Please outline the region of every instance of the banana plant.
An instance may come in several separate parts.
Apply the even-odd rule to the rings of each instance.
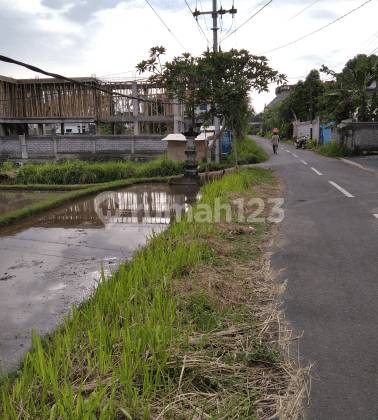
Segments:
[[[368,87],[378,80],[378,57],[374,56],[367,56],[363,54],[351,61],[351,66],[346,66],[341,73],[336,73],[323,64],[321,71],[336,78],[335,84],[320,98],[319,103],[324,110],[321,116],[323,120],[340,120],[345,113],[343,111],[347,110],[348,116],[355,118],[359,121],[372,121],[378,117],[378,88],[377,86],[371,96],[366,92]]]

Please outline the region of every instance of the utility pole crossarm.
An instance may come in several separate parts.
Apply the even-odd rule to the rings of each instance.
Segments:
[[[217,13],[220,15],[227,14],[225,13],[235,14],[237,13],[237,9],[233,8],[228,10],[224,9],[221,8],[221,9],[215,12],[216,13]],[[208,14],[212,14],[214,13],[213,11],[205,12],[201,12],[197,10],[194,10],[196,11],[192,13],[194,17],[196,17],[202,15]]]

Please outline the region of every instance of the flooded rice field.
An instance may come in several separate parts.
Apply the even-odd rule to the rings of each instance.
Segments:
[[[51,199],[56,198],[65,193],[61,192],[30,191],[11,191],[0,191],[0,217],[15,210],[20,210],[27,206]]]
[[[20,222],[15,225],[0,229],[0,362],[3,368],[5,362],[8,369],[13,369],[31,346],[31,331],[35,329],[41,335],[54,330],[62,321],[62,317],[67,315],[73,304],[77,305],[89,298],[101,276],[101,263],[103,263],[105,276],[109,276],[118,266],[121,261],[130,258],[138,247],[144,245],[152,231],[158,232],[164,230],[174,219],[177,211],[182,212],[196,200],[196,190],[191,187],[179,187],[162,184],[137,185],[113,192],[102,193],[95,197],[82,199]]]

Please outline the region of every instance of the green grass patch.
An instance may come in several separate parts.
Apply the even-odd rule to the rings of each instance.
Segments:
[[[311,143],[308,148],[311,150],[323,155],[327,157],[337,158],[348,157],[354,156],[356,154],[344,143],[338,147],[336,138],[335,139],[323,146],[316,143],[316,140]]]
[[[265,383],[267,378],[279,367],[274,364],[281,360],[281,354],[270,341],[263,342],[258,334],[260,325],[250,309],[237,304],[221,307],[216,297],[208,299],[207,284],[193,293],[184,293],[184,286],[191,280],[195,288],[199,270],[212,269],[215,258],[223,259],[210,249],[203,237],[216,234],[216,224],[195,222],[201,205],[207,204],[213,208],[218,197],[221,205],[229,203],[229,192],[253,195],[253,185],[271,179],[271,175],[263,176],[262,168],[244,168],[203,187],[201,191],[201,201],[165,232],[150,237],[145,248],[137,251],[131,261],[122,264],[107,282],[103,277],[90,300],[81,305],[80,309],[73,306],[71,313],[65,318],[64,326],[43,340],[34,333],[33,348],[27,355],[17,373],[10,377],[5,375],[0,389],[0,409],[4,419],[32,418],[45,420],[108,419],[178,419],[209,418],[217,420],[229,418],[257,419],[258,400],[268,401],[257,388],[261,371],[261,383]],[[280,374],[277,384],[286,385]],[[229,260],[223,267],[228,270]]]
[[[291,139],[283,139],[282,142],[289,145],[293,145],[293,146],[295,145],[295,141]]]
[[[60,162],[38,164],[34,163],[28,163],[18,169],[16,175],[11,182],[18,185],[30,185],[35,184],[58,185],[91,184],[103,183],[133,178],[162,177],[178,175],[184,172],[184,162],[175,163],[164,154],[161,158],[144,163],[136,163],[128,161],[89,162],[78,160],[67,160]]]

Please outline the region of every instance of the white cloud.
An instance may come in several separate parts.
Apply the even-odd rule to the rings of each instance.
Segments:
[[[3,54],[51,71],[78,77],[92,74],[105,75],[134,70],[137,63],[148,57],[148,51],[152,46],[163,45],[167,50],[167,61],[184,52],[182,48],[144,0],[117,0],[78,2],[58,0],[0,0],[0,46]],[[376,2],[370,2],[362,8],[331,26],[287,47],[266,54],[271,67],[290,76],[303,76],[312,69],[324,64],[332,67],[341,62],[341,66],[355,52],[372,52],[378,45],[378,39],[373,37],[378,9]],[[327,3],[324,11],[324,1],[319,1],[290,22],[284,23],[311,4],[312,0],[301,1],[283,0],[279,2],[273,2],[221,44],[223,50],[234,48],[245,48],[255,55],[287,44],[319,28],[360,5],[356,1],[340,0]],[[200,34],[196,23],[183,0],[149,0],[159,15],[187,50],[197,56],[206,49],[207,43]],[[252,11],[261,1],[239,0],[235,4],[238,10],[235,19],[237,27],[267,2]],[[32,77],[35,75],[21,68],[0,63],[0,74],[16,77]],[[260,94],[252,93],[256,109],[260,110],[273,99],[276,85],[271,84],[269,93]],[[222,22],[224,30],[221,39],[232,23],[231,15],[224,15]],[[203,16],[198,21],[212,43],[212,31],[207,32]],[[212,10],[212,0],[202,0],[203,11]],[[222,0],[222,8],[231,8],[232,0]],[[207,27],[212,28],[211,15],[206,15]],[[188,0],[190,6],[194,11],[196,0]]]

